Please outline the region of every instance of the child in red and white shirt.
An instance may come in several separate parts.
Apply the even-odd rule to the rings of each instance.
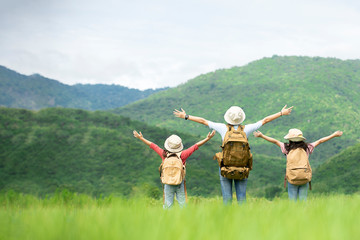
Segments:
[[[162,161],[171,153],[175,153],[180,155],[180,159],[182,160],[183,165],[185,165],[187,158],[195,151],[201,146],[208,141],[215,135],[215,131],[208,133],[207,137],[187,149],[182,151],[183,147],[182,141],[180,137],[176,135],[172,135],[165,140],[164,147],[166,149],[162,149],[157,145],[144,138],[141,132],[134,131],[133,132],[134,137],[138,138],[156,152],[162,159]],[[164,193],[165,197],[164,202],[164,208],[170,208],[173,204],[175,193],[178,202],[181,207],[185,206],[185,193],[184,180],[178,185],[174,185],[164,184]]]

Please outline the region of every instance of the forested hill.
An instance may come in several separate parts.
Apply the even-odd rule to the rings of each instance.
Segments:
[[[0,65],[0,106],[30,109],[39,109],[49,107],[55,107],[76,108],[90,110],[103,110],[116,108],[146,97],[164,89],[158,89],[154,90],[150,89],[143,91],[132,89],[117,85],[110,85],[98,84],[92,85],[88,84],[66,85],[54,80],[46,78],[38,74],[28,76],[20,74],[4,67]]]
[[[342,193],[349,193],[360,192],[360,143],[355,145],[348,148],[339,154],[333,157],[326,162],[322,165],[314,172],[313,181],[314,190],[318,192],[330,192],[334,189],[338,189],[335,191]]]
[[[34,111],[19,109],[0,108],[0,189],[43,195],[53,193],[58,189],[65,188],[72,191],[98,196],[102,194],[108,195],[113,193],[118,195],[129,196],[138,192],[151,193],[161,195],[161,187],[158,168],[162,160],[154,151],[133,136],[132,131],[135,129],[142,132],[145,137],[162,147],[165,139],[173,133],[177,134],[183,138],[184,146],[189,147],[206,136],[198,137],[149,126],[112,113],[98,111],[92,112],[78,109],[50,108]],[[193,195],[208,195],[220,190],[217,185],[217,164],[211,159],[215,146],[208,143],[188,159],[188,182],[195,182],[189,188]]]
[[[201,75],[177,87],[155,94],[135,103],[116,109],[115,112],[152,125],[172,129],[178,129],[190,133],[204,133],[208,129],[199,124],[174,117],[172,113],[173,109],[184,108],[189,115],[200,116],[213,121],[224,122],[223,115],[230,106],[237,105],[243,108],[246,114],[245,124],[253,123],[269,115],[280,111],[283,105],[294,106],[292,114],[276,120],[264,126],[260,129],[263,133],[278,139],[282,140],[290,128],[300,128],[310,143],[337,130],[344,130],[344,135],[321,145],[312,155],[315,167],[336,153],[357,141],[360,129],[360,112],[359,108],[360,96],[360,60],[342,60],[331,58],[286,56],[288,57],[273,56],[252,62],[245,66],[219,70]],[[250,137],[249,141],[255,152],[271,155],[278,154],[278,149],[261,139]],[[220,143],[220,137],[217,138]]]
[[[91,194],[97,196],[101,194],[114,194],[128,196],[142,192],[151,196],[161,197],[161,187],[158,168],[162,160],[155,152],[131,134],[134,129],[142,132],[146,138],[162,147],[166,138],[172,134],[177,134],[182,137],[185,149],[203,139],[206,135],[196,136],[151,126],[112,113],[98,111],[92,112],[76,109],[52,108],[44,109],[37,112],[21,109],[0,108],[0,189],[6,191],[11,189],[15,191],[43,195],[53,193],[58,189],[64,188],[77,192]],[[187,181],[189,194],[206,196],[221,195],[220,189],[217,162],[212,159],[213,155],[219,148],[215,141],[211,140],[191,155],[187,162]],[[251,173],[248,183],[250,193],[263,196],[265,190],[281,185],[284,171],[284,163],[281,158],[263,156],[254,154],[254,169]]]

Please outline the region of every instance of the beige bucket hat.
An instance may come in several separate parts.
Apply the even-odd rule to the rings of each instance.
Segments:
[[[301,130],[294,128],[295,129],[290,129],[287,135],[283,137],[286,139],[294,142],[298,142],[306,140],[306,139],[304,136],[303,138],[303,134]]]
[[[230,124],[233,125],[238,125],[242,123],[245,120],[246,116],[244,112],[240,107],[236,106],[231,106],[226,112],[224,116],[225,121]]]
[[[180,137],[176,135],[171,135],[171,136],[167,138],[164,144],[165,149],[169,151],[170,152],[174,153],[179,152],[183,149],[183,146],[182,141]]]

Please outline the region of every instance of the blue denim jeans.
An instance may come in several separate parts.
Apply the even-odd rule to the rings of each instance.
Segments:
[[[174,198],[175,194],[180,207],[184,207],[185,205],[185,198],[184,181],[181,181],[183,182],[179,185],[172,185],[164,184],[164,189],[165,201],[163,207],[165,209],[172,207],[174,203]]]
[[[246,191],[247,179],[239,180],[224,178],[226,177],[221,176],[221,171],[219,167],[219,172],[221,188],[223,198],[223,202],[226,206],[226,204],[231,204],[232,200],[232,187],[234,181],[237,200],[239,204],[246,202]]]
[[[306,201],[308,188],[309,187],[309,183],[308,183],[301,185],[296,185],[290,184],[288,181],[288,195],[290,200],[297,201],[298,199],[301,201]]]

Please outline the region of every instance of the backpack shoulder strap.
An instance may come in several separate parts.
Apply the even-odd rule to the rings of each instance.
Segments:
[[[229,134],[230,136],[233,131],[234,133],[234,127],[232,125],[228,124],[226,125],[227,127],[227,132],[225,134],[224,139],[222,143],[221,147],[224,147],[225,143],[226,143],[228,138],[229,138]]]
[[[227,131],[225,135],[226,138],[226,134],[227,135],[232,132],[236,131],[235,130],[233,126],[233,125],[228,124],[226,125],[227,127]]]
[[[229,124],[225,125],[227,126],[228,131],[242,131],[244,130],[244,125],[238,125],[238,126],[237,130],[235,130],[234,126]]]
[[[244,131],[244,127],[246,126],[243,125],[238,125],[238,129],[235,131]]]

